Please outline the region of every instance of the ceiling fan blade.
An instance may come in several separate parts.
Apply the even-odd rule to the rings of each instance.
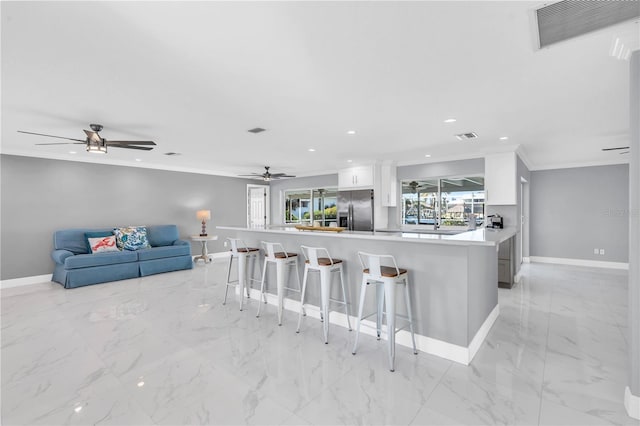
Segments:
[[[270,177],[277,177],[275,178],[286,177],[296,177],[293,175],[289,175],[285,173],[275,173],[270,175],[272,176]]]
[[[106,144],[111,146],[120,145],[127,145],[131,144],[136,145],[156,145],[156,143],[152,141],[118,141],[106,140],[105,142]]]
[[[152,147],[135,146],[131,145],[108,145],[109,147],[114,148],[133,149],[149,151],[153,149]]]
[[[32,132],[22,131],[18,130],[19,133],[29,134],[42,136],[56,138],[69,140],[76,141],[84,143],[87,141],[78,139],[58,136],[53,135],[36,133]]]
[[[620,150],[629,149],[629,146],[625,146],[627,147],[623,147],[607,148],[603,148],[602,151],[607,151]]]
[[[95,142],[99,142],[102,140],[98,133],[93,131],[85,130],[83,130],[89,139],[90,139]]]
[[[86,145],[86,142],[66,142],[64,143],[43,143],[33,144],[36,145],[60,145],[71,144],[75,144]]]

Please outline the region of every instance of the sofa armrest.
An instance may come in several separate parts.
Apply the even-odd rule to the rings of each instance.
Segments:
[[[66,258],[73,256],[75,254],[70,251],[62,249],[57,249],[52,252],[51,256],[54,261],[58,264],[64,264]]]
[[[190,242],[183,240],[175,240],[172,245],[176,246],[185,245],[190,245]]]

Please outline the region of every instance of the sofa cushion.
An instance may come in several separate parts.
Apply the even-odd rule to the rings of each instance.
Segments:
[[[147,249],[142,249],[137,251],[139,260],[142,261],[156,259],[167,258],[181,256],[190,256],[191,254],[190,245],[176,245],[174,246],[170,246],[154,247]]]
[[[114,235],[109,236],[92,238],[87,238],[91,249],[92,254],[103,252],[112,252],[119,251],[116,245],[116,239]]]
[[[87,253],[92,253],[91,245],[89,241],[90,238],[95,238],[112,236],[114,232],[110,231],[87,231],[89,232],[85,232],[85,239],[87,243]]]
[[[147,232],[145,227],[141,226],[128,226],[130,227],[114,228],[113,232],[116,236],[117,247],[120,249],[135,251],[136,250],[150,247],[147,238]]]
[[[178,229],[176,225],[155,225],[147,227],[147,236],[149,243],[152,247],[167,246],[173,245],[174,241],[179,239]]]
[[[85,235],[88,232],[106,232],[112,234],[111,229],[107,228],[78,228],[76,229],[68,229],[56,231],[54,233],[54,249],[58,250],[59,249],[70,251],[75,254],[86,254],[90,252]]]
[[[69,257],[66,258],[64,262],[66,269],[73,269],[90,267],[108,265],[132,262],[136,262],[138,259],[137,253],[130,251],[120,251],[116,252],[111,252],[92,254],[81,254]]]

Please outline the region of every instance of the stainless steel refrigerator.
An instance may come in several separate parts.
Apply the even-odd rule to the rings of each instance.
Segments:
[[[373,231],[374,227],[373,206],[374,192],[371,188],[364,190],[338,191],[337,198],[338,216],[339,226],[347,228],[348,230],[363,231]]]

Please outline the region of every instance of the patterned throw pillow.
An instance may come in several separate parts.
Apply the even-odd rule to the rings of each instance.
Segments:
[[[115,234],[117,247],[120,249],[135,251],[136,250],[150,247],[149,243],[148,243],[146,227],[137,226],[128,226],[130,227],[114,228],[113,233]]]
[[[115,252],[119,251],[116,245],[116,238],[113,234],[112,236],[102,237],[88,238],[89,244],[91,249],[91,253],[110,252]]]

